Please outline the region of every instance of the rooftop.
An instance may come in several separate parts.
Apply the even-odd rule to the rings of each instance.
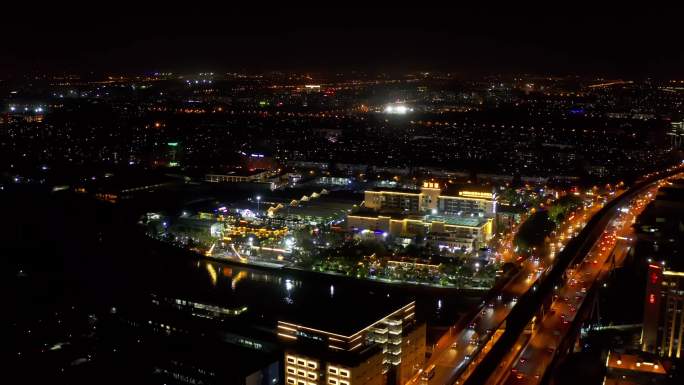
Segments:
[[[493,191],[491,186],[487,186],[475,184],[448,184],[444,190],[443,188],[441,195],[444,196],[452,196],[456,197],[460,196],[460,192],[490,193],[490,195]]]
[[[375,187],[370,190],[370,191],[377,192],[396,193],[415,194],[420,194],[421,191],[417,189],[401,188],[391,188]]]
[[[606,368],[613,369],[624,370],[644,373],[665,375],[666,371],[662,364],[658,359],[644,356],[640,354],[627,354],[610,351],[606,363]]]
[[[269,170],[260,169],[236,168],[232,168],[234,169],[222,170],[207,173],[207,175],[219,175],[238,176],[242,176],[246,177],[256,175],[267,171]]]
[[[329,290],[321,295],[309,293],[296,299],[297,305],[295,310],[283,315],[280,320],[286,322],[341,335],[350,336],[360,331],[412,302],[404,297],[388,295],[368,290],[360,297],[358,291],[351,291],[337,290],[332,296]]]
[[[452,216],[430,215],[426,215],[426,222],[443,222],[446,224],[451,225],[473,227],[479,227],[486,223],[488,219],[477,217],[468,217]]]

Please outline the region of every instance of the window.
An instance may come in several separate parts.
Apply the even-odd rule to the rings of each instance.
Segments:
[[[329,373],[337,375],[338,373],[338,372],[337,368],[333,367],[329,367],[328,370]]]
[[[328,384],[333,385],[338,385],[338,381],[337,380],[333,378],[329,378],[328,380]]]
[[[349,382],[342,380],[340,380],[339,383],[339,385],[349,385]]]
[[[302,381],[298,381],[298,385],[306,385],[306,382]]]
[[[317,378],[317,377],[316,373],[312,372],[308,372],[307,375],[308,378],[314,380],[318,379]]]
[[[294,364],[296,360],[295,359],[295,358],[291,356],[287,356],[287,362],[293,364]]]
[[[314,369],[318,368],[317,367],[317,363],[313,361],[307,361],[307,367]]]
[[[304,366],[305,366],[305,361],[300,359],[297,360],[297,365]]]
[[[346,370],[342,370],[342,368],[339,372],[339,375],[343,377],[349,377],[349,372]]]
[[[297,370],[297,375],[300,376],[304,376],[307,374],[302,370]]]
[[[296,383],[295,379],[294,379],[290,377],[287,378],[287,383],[290,384],[294,384]]]
[[[290,374],[295,374],[295,369],[290,367],[287,367],[287,372]]]

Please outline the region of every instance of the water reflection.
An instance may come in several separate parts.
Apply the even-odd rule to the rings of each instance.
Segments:
[[[207,300],[221,306],[240,306],[244,303],[257,304],[247,312],[257,317],[262,317],[290,311],[300,307],[302,311],[307,310],[310,303],[323,300],[343,300],[349,297],[360,299],[369,293],[378,293],[384,297],[397,296],[417,299],[418,316],[433,325],[449,325],[472,304],[480,301],[478,296],[467,296],[455,291],[445,298],[443,291],[364,281],[351,280],[323,275],[299,275],[295,272],[283,271],[269,271],[205,260],[167,262],[167,274],[146,280],[146,284],[155,292],[160,292],[162,286],[169,287],[177,298],[195,298],[198,302]],[[180,287],[175,283],[187,280],[187,285]],[[373,306],[373,304],[360,301],[359,306]],[[194,270],[198,275],[188,270]]]
[[[217,283],[218,277],[217,273],[215,269],[211,263],[207,263],[206,266],[206,268],[208,272],[213,286],[215,287]]]
[[[231,288],[234,292],[237,288],[237,284],[244,279],[248,278],[248,274],[246,271],[242,270],[231,280]]]

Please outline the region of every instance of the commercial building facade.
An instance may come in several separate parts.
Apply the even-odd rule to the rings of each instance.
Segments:
[[[396,211],[409,214],[436,213],[447,215],[475,215],[487,217],[494,217],[496,213],[497,196],[491,191],[458,190],[454,191],[443,190],[438,183],[425,182],[420,190],[381,189],[365,191],[364,198],[364,207],[372,210],[383,211]]]
[[[444,192],[438,183],[425,182],[420,190],[383,189],[366,191],[362,207],[347,216],[347,230],[363,234],[373,233],[378,236],[408,237],[423,236],[425,240],[441,249],[458,250],[470,250],[480,247],[492,238],[494,221],[496,214],[497,197],[493,192],[464,190]]]
[[[676,271],[668,269],[661,265],[651,264],[648,268],[648,277],[644,310],[644,319],[641,342],[642,350],[669,358],[681,358],[684,350],[684,271]]]

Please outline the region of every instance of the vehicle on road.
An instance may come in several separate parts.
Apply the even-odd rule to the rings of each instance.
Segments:
[[[434,377],[435,373],[436,365],[434,364],[432,364],[423,372],[421,376],[424,381],[427,381]]]

